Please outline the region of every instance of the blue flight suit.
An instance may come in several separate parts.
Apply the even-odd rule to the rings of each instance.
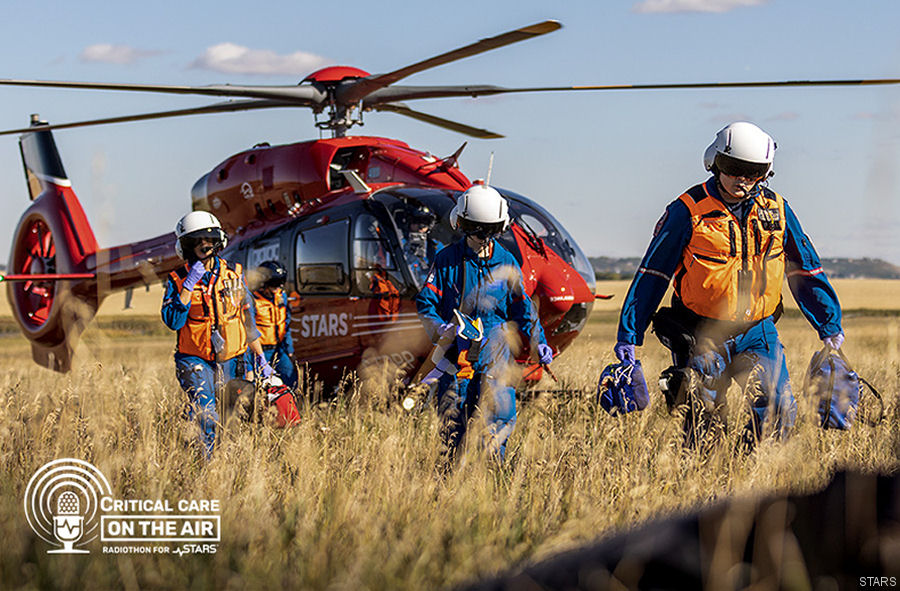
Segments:
[[[687,364],[707,377],[700,393],[702,399],[716,407],[724,406],[725,393],[732,378],[754,366],[758,367],[761,392],[751,403],[753,414],[749,427],[758,440],[770,404],[775,410],[775,432],[784,436],[796,420],[796,404],[790,386],[784,351],[775,326],[775,319],[771,316],[748,326],[738,334],[731,335],[722,345],[720,352],[690,359]],[[657,224],[653,237],[627,294],[621,310],[617,338],[619,342],[642,345],[644,334],[667,289],[691,238],[692,228],[689,210],[682,201],[677,199],[670,204]],[[785,217],[784,254],[789,287],[803,314],[821,338],[838,334],[841,330],[841,308],[836,294],[822,269],[818,255],[789,205],[785,202]],[[730,207],[721,199],[716,180],[713,176],[705,182],[706,193],[722,202],[723,209]],[[730,210],[739,218],[745,218],[755,201],[752,196]],[[676,360],[675,364],[684,367],[684,360]]]
[[[199,441],[201,449],[207,458],[211,457],[215,441],[215,430],[219,417],[216,408],[216,363],[195,355],[182,354],[176,351],[174,356],[177,378],[181,387],[188,395],[190,404],[186,408],[187,420],[197,419],[200,427]],[[186,305],[182,303],[178,290],[171,278],[166,285],[161,312],[163,322],[172,330],[177,331],[187,323],[190,302]],[[244,378],[247,368],[242,354],[218,364],[222,373],[221,386],[231,379]],[[251,342],[260,337],[255,322],[255,311],[252,294],[245,286],[244,302],[246,314],[243,321],[247,332],[247,341]],[[207,271],[196,285],[208,287],[212,279],[219,271],[220,261],[216,256],[212,271]]]
[[[469,379],[459,378],[455,375],[445,374],[438,380],[437,392],[443,424],[442,433],[446,455],[453,457],[465,434],[468,420],[485,391],[493,393],[493,399],[481,405],[489,428],[489,449],[503,459],[506,442],[513,429],[516,418],[515,388],[508,385],[513,362],[504,329],[508,322],[515,322],[518,329],[531,343],[533,349],[546,340],[530,299],[525,293],[521,270],[515,258],[495,240],[491,257],[480,259],[463,239],[444,248],[436,254],[432,269],[416,299],[417,310],[428,334],[435,343],[440,339],[439,326],[453,321],[455,309],[483,322],[484,336],[477,357],[472,364],[474,375]]]

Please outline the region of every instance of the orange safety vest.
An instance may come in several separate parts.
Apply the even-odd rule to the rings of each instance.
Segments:
[[[399,290],[389,279],[386,274],[382,275],[382,272],[377,271],[371,276],[370,288],[374,297],[371,306],[371,311],[382,319],[396,319],[399,312]]]
[[[232,264],[219,258],[219,271],[208,286],[197,284],[191,293],[191,298],[187,321],[183,327],[178,330],[176,351],[180,353],[197,356],[210,361],[216,360],[216,355],[211,342],[211,333],[216,325],[225,342],[224,349],[218,354],[218,360],[223,361],[243,354],[247,348],[247,334],[245,324],[245,287],[240,264]],[[180,293],[189,269],[187,265],[170,273],[170,279],[175,283],[176,293]]]
[[[785,268],[784,241],[786,221],[783,197],[764,187],[757,196],[744,224],[717,199],[711,196],[704,185],[695,186],[679,197],[689,210],[691,218],[692,233],[675,274],[674,288],[676,294],[689,309],[702,316],[722,320],[744,322],[757,321],[774,314],[781,301],[781,293]]]
[[[287,309],[284,303],[284,291],[279,288],[274,291],[273,302],[259,292],[254,292],[256,311],[256,325],[261,334],[261,345],[266,346],[278,345],[284,338],[287,330]]]

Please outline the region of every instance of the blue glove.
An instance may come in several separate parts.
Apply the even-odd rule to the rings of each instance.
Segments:
[[[183,288],[191,292],[206,272],[206,269],[202,261],[196,261],[190,268],[189,272],[183,283]]]
[[[635,347],[633,344],[618,342],[614,348],[614,352],[617,358],[622,362],[626,364],[634,364],[636,360]]]
[[[539,359],[541,364],[548,365],[552,362],[553,358],[553,350],[548,344],[540,343],[537,348]]]
[[[843,332],[836,333],[838,334],[825,337],[822,340],[823,344],[828,347],[834,350],[840,349],[844,341],[845,337]]]
[[[274,370],[266,359],[263,355],[258,355],[256,359],[259,373],[262,375],[263,379],[266,379],[275,374]]]

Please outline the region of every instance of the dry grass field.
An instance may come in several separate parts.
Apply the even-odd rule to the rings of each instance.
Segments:
[[[135,292],[135,310],[121,312],[122,295],[110,299],[80,346],[76,369],[64,376],[35,367],[24,339],[7,330],[0,338],[0,522],[4,538],[0,558],[0,586],[7,588],[430,589],[451,587],[551,555],[658,516],[702,506],[729,495],[757,495],[777,490],[810,491],[824,484],[836,468],[847,465],[868,470],[895,471],[900,463],[898,400],[900,389],[900,282],[837,282],[845,308],[846,353],[862,375],[882,389],[888,417],[878,428],[859,424],[849,434],[816,428],[813,403],[798,393],[807,361],[819,345],[816,336],[797,312],[789,312],[779,324],[801,413],[793,437],[786,442],[766,440],[750,455],[732,453],[738,428],[708,457],[683,452],[678,421],[668,416],[654,379],[668,363],[665,352],[650,333],[641,354],[653,399],[647,411],[616,419],[600,410],[592,393],[600,369],[612,360],[616,314],[626,282],[601,283],[597,292],[617,294],[612,302],[600,302],[583,336],[552,365],[567,393],[524,395],[504,465],[493,464],[472,446],[458,468],[444,478],[438,474],[438,421],[432,409],[406,413],[384,385],[354,383],[345,396],[325,404],[302,403],[303,423],[289,431],[228,423],[212,462],[202,463],[184,443],[189,428],[180,417],[184,399],[173,374],[171,334],[145,328],[158,312],[159,291]],[[215,554],[203,555],[47,555],[47,544],[34,536],[24,518],[22,501],[28,479],[44,462],[63,457],[85,458],[108,477],[116,498],[220,499],[222,520],[221,541]],[[738,389],[731,389],[731,425],[741,425],[746,412]]]

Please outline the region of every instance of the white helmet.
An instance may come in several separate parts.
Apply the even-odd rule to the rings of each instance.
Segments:
[[[450,212],[450,219],[451,227],[459,230],[466,234],[472,234],[482,237],[497,235],[505,231],[508,227],[510,221],[507,202],[495,188],[481,184],[477,184],[470,187],[459,196],[456,204]]]
[[[227,244],[227,236],[223,230],[219,221],[214,215],[205,211],[193,211],[182,217],[176,225],[175,229],[176,241],[175,249],[178,256],[191,262],[196,260],[195,249],[198,239],[211,239],[214,244],[213,254],[223,249]]]
[[[704,168],[715,173],[721,172],[730,176],[740,176],[750,178],[766,178],[772,174],[772,167],[776,145],[773,139],[756,125],[748,122],[736,122],[728,125],[718,132],[714,141],[704,152]]]

